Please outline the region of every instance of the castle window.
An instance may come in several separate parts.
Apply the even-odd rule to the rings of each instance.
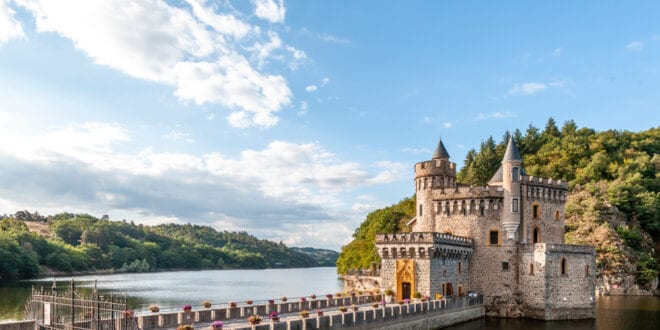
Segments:
[[[568,267],[566,258],[562,258],[561,265],[561,275],[567,275],[567,271],[568,271],[567,267]]]
[[[555,215],[555,221],[559,221],[560,219],[561,214],[559,210],[556,210]]]
[[[499,231],[495,230],[491,230],[490,233],[489,237],[489,241],[490,245],[498,245],[499,243]]]
[[[447,272],[448,271],[444,270],[442,276],[445,277],[447,276]],[[444,289],[443,290],[444,292]]]
[[[465,216],[467,215],[467,211],[464,207],[462,211],[464,217]]]
[[[534,273],[534,268],[533,263],[530,263],[529,268],[529,275],[533,275]]]
[[[502,262],[502,270],[504,271],[508,271],[509,269],[509,263],[507,262]]]
[[[532,207],[532,217],[533,219],[537,219],[539,218],[540,210],[540,205],[538,204],[534,204]]]
[[[422,258],[426,257],[425,256],[425,250],[422,246],[422,248],[419,248],[419,256]]]
[[[512,170],[512,180],[513,182],[517,182],[519,179],[519,168],[517,167],[513,167]]]
[[[533,235],[533,243],[540,243],[541,241],[541,237],[539,228],[534,228]]]
[[[397,252],[396,248],[392,248],[391,250],[392,258],[396,258],[397,256]]]
[[[414,258],[415,254],[415,249],[416,248],[412,247],[410,248],[409,249],[409,257]]]
[[[388,250],[387,248],[383,248],[382,251],[383,258],[387,258],[388,256]]]
[[[589,269],[589,265],[586,265],[585,268],[585,277],[588,277],[590,274]]]
[[[423,216],[423,206],[421,203],[419,206],[419,215],[420,217]]]
[[[458,275],[461,275],[462,273],[462,263],[460,262],[458,262]]]
[[[405,258],[406,256],[406,251],[405,247],[401,247],[403,248],[400,248],[400,253],[402,258]]]
[[[519,198],[512,198],[511,211],[513,213],[518,213],[519,211]]]

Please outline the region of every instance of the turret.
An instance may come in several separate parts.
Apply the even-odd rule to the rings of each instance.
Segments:
[[[451,188],[456,188],[456,168],[455,163],[449,161],[450,157],[441,139],[440,139],[431,160],[418,163],[415,166],[415,178],[417,205],[415,220],[412,222],[414,231],[435,231],[435,215],[437,211],[433,201],[433,190]]]
[[[504,191],[503,208],[501,221],[506,240],[515,240],[517,232],[521,223],[521,185],[520,180],[523,172],[521,158],[516,145],[512,137],[508,140],[508,144],[502,162],[502,164],[489,183],[492,185],[501,185]]]

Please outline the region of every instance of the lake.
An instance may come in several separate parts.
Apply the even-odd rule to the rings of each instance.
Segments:
[[[199,305],[204,299],[216,303],[224,303],[230,301],[242,302],[246,300],[263,301],[270,299],[277,299],[283,296],[294,298],[313,294],[320,295],[342,291],[343,282],[337,278],[336,269],[332,267],[316,268],[249,270],[215,270],[103,275],[75,276],[76,287],[84,293],[90,293],[94,280],[98,281],[97,286],[104,295],[126,295],[131,306],[136,310],[145,310],[150,304],[157,304],[163,309],[179,309],[183,304]],[[485,318],[448,328],[455,330],[484,329],[660,329],[660,297],[598,297],[596,301],[597,313],[597,320],[544,322],[524,319],[520,320]],[[51,279],[45,279],[15,282],[0,282],[0,320],[13,319],[22,319],[24,307],[32,286],[44,286],[49,289],[52,283]],[[57,287],[62,290],[68,288],[71,277],[57,278]]]

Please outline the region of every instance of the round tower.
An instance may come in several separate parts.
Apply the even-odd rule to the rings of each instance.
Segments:
[[[506,151],[502,161],[502,186],[504,190],[504,202],[501,221],[506,240],[515,240],[517,231],[521,222],[521,185],[520,181],[522,169],[522,165],[521,158],[516,145],[512,137],[508,140],[508,143]]]
[[[438,206],[433,200],[433,191],[456,187],[456,168],[455,163],[449,161],[449,155],[441,139],[440,139],[434,153],[432,160],[420,162],[415,165],[415,172],[416,198],[417,202],[416,209],[416,220],[413,226],[413,231],[420,232],[430,232],[435,231],[435,216],[438,211]]]

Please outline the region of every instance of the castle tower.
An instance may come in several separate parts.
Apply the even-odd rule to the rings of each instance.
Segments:
[[[416,216],[413,223],[413,231],[428,232],[434,231],[435,227],[435,216],[438,212],[439,204],[433,200],[433,191],[456,187],[456,170],[455,163],[449,161],[450,157],[441,139],[440,139],[434,152],[432,160],[418,163],[415,166],[415,178],[417,206],[416,212]]]
[[[512,137],[510,137],[502,162],[501,166],[491,181],[501,174],[501,183],[504,191],[503,200],[503,206],[501,222],[505,235],[505,240],[516,240],[516,234],[521,223],[521,185],[520,181],[522,173],[521,158],[516,145]]]

